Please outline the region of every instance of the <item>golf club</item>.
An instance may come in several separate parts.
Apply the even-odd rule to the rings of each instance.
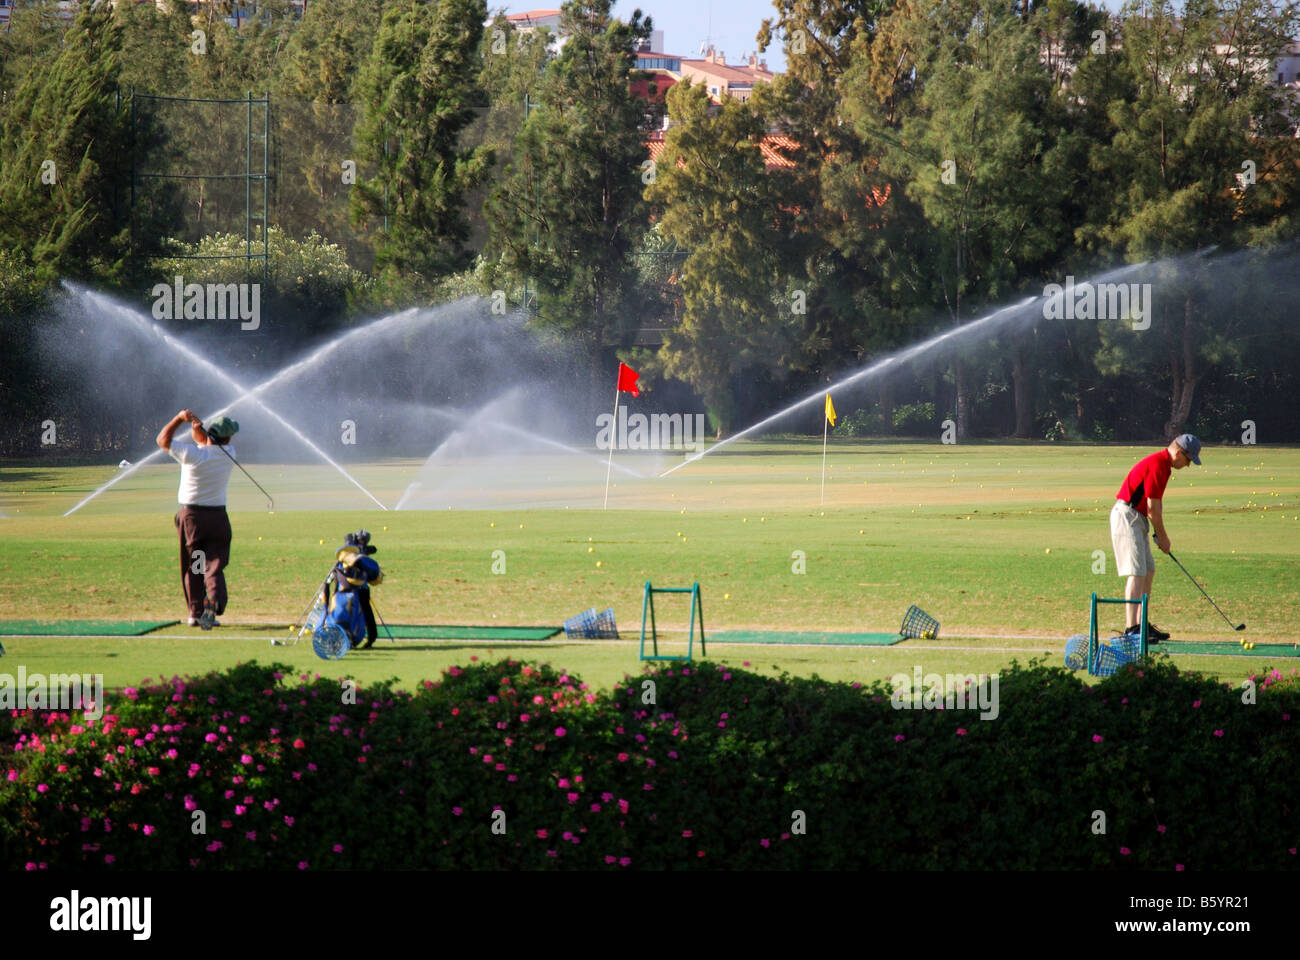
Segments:
[[[219,448],[248,478],[266,497],[268,501],[268,512],[274,512],[274,504],[270,495],[227,450],[226,451],[223,444],[213,442],[213,445]],[[208,437],[215,440],[209,432]],[[200,425],[206,434],[207,430]]]
[[[391,642],[395,642],[395,637],[393,636],[384,619],[374,604],[372,599],[371,603],[371,607],[375,614],[378,618],[388,636],[388,638]]]
[[[1230,619],[1223,612],[1189,572],[1173,554],[1170,550],[1168,554],[1171,558],[1205,598],[1235,631],[1243,631],[1246,625],[1243,623],[1234,625]]]

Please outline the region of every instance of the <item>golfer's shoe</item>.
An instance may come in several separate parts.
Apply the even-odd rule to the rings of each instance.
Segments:
[[[205,599],[204,608],[198,623],[201,629],[205,630],[209,630],[218,625],[216,620],[215,611],[215,606],[211,598]]]
[[[1153,625],[1148,622],[1147,629],[1147,633],[1148,645],[1159,643],[1170,638],[1169,634],[1159,630]],[[1140,625],[1135,625],[1131,626],[1125,631],[1126,635],[1140,636]]]

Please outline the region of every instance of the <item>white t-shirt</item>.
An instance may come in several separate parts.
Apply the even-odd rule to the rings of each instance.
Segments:
[[[182,466],[178,495],[178,503],[203,506],[226,506],[226,488],[233,466],[231,458],[237,456],[232,446],[227,445],[224,453],[213,445],[199,446],[191,441],[174,440],[168,453]]]

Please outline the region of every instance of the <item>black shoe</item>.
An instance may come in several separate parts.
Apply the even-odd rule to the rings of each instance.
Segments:
[[[1166,641],[1170,639],[1170,634],[1159,629],[1148,621],[1147,627],[1148,639],[1148,643],[1157,643],[1162,641]]]
[[[1148,646],[1158,644],[1163,639],[1168,639],[1169,634],[1157,633],[1152,625],[1148,624],[1147,637]],[[1127,628],[1124,635],[1140,638],[1141,629],[1139,625],[1134,625]]]

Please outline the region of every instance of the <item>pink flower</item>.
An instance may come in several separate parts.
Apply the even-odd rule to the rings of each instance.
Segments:
[[[253,761],[253,757],[248,754],[242,754],[240,760],[241,764],[251,764]]]
[[[342,853],[344,848],[342,844],[334,844],[332,850],[336,853]]]
[[[1103,742],[1104,738],[1098,734],[1094,734],[1091,740],[1095,743],[1099,743]]]
[[[548,834],[546,829],[538,829],[536,832],[538,838],[545,839],[547,838]]]
[[[958,728],[955,735],[963,736],[967,734],[967,730],[964,728]]]
[[[1224,731],[1221,729],[1216,729],[1213,735],[1220,738],[1224,736]]]
[[[579,794],[575,792],[570,792],[566,794],[568,800],[571,804],[576,802],[579,797]]]
[[[452,811],[455,816],[461,816],[463,812],[462,808],[458,806],[452,808]]]
[[[1201,701],[1197,700],[1192,703],[1193,708],[1197,708],[1201,705]]]
[[[1121,846],[1119,851],[1121,855],[1126,856],[1130,855],[1131,851],[1130,849],[1124,846]]]
[[[48,792],[49,789],[47,785],[43,783],[37,785],[37,792],[42,794]]]
[[[252,841],[256,841],[256,831],[247,831],[245,835],[248,840]]]
[[[1179,863],[1175,865],[1175,869],[1177,872],[1181,872],[1185,869],[1183,864]]]
[[[654,789],[653,785],[647,783],[643,785],[643,790],[650,791]]]
[[[620,865],[625,867],[630,865],[631,861],[629,857],[620,858],[619,863]]]
[[[770,847],[770,839],[767,838],[760,839],[760,845],[766,848]]]
[[[1166,826],[1162,824],[1157,826],[1157,831],[1163,835],[1166,831]]]
[[[682,831],[682,835],[684,838],[688,838],[692,837],[693,833],[690,829]]]
[[[107,864],[111,864],[115,862],[115,856],[111,854],[106,854],[103,861]]]
[[[293,742],[292,746],[296,749],[301,749],[305,748],[305,741],[300,738],[296,738]]]
[[[309,863],[306,861],[300,861],[298,864],[298,870],[305,870],[309,869]]]
[[[557,727],[555,730],[555,737],[562,737],[566,735],[566,730],[562,727]]]
[[[206,846],[206,850],[209,852],[216,852],[222,848],[222,841],[214,841]]]
[[[895,742],[900,742],[905,741],[906,738],[905,735],[899,734],[894,737]]]

